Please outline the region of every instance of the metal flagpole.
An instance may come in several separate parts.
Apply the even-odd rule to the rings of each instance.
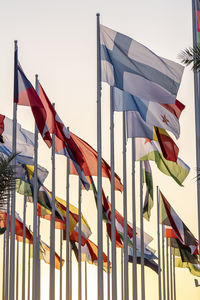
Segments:
[[[27,200],[25,195],[24,194],[24,199],[23,216],[23,254],[22,271],[22,300],[25,300],[25,284],[26,280],[25,273],[25,268],[26,258],[25,260],[26,254],[25,250],[26,246],[25,236],[26,228],[26,200]]]
[[[17,250],[16,257],[17,255],[16,264],[16,300],[18,300],[19,290],[19,283],[18,285],[19,281],[19,243],[17,240]]]
[[[85,260],[85,300],[87,300],[87,263]]]
[[[33,253],[32,272],[32,300],[36,300],[37,298],[37,202],[38,184],[37,180],[38,176],[37,168],[38,160],[38,129],[36,124],[35,123],[35,127],[34,146],[34,178],[33,197]],[[35,81],[36,91],[38,92],[39,87],[38,76],[39,75],[35,75]]]
[[[80,179],[79,180],[79,190],[78,207],[79,211],[78,222],[78,300],[81,300],[82,298],[82,282],[81,265],[81,205],[82,189],[82,185]]]
[[[27,298],[29,300],[30,300],[30,251],[31,245],[29,241],[29,245],[28,260],[28,284],[27,295],[28,293]],[[31,229],[30,225],[29,227],[29,231]]]
[[[121,300],[124,300],[124,272],[123,257],[123,248],[121,248]]]
[[[196,156],[197,172],[199,172],[200,170],[200,121],[199,117],[200,113],[199,90],[199,83],[200,77],[196,70],[194,70],[194,88],[195,108],[195,118],[196,138]],[[192,0],[192,9],[193,29],[193,47],[197,46],[197,11],[196,0]],[[198,232],[199,242],[200,240],[200,182],[198,179],[197,181],[197,192],[198,212]],[[199,244],[199,253],[200,251],[200,242]]]
[[[62,248],[63,234],[63,230],[60,230],[60,300],[62,300]]]
[[[163,300],[166,300],[166,292],[165,277],[165,241],[164,243],[165,235],[165,227],[162,223],[162,267],[163,283]]]
[[[171,300],[173,300],[173,279],[172,264],[172,248],[170,245],[170,288],[171,296]]]
[[[6,235],[6,279],[5,296],[5,300],[8,300],[9,294],[9,248],[10,244],[9,240],[10,222],[9,223],[10,215],[10,193],[8,190],[7,210],[7,224],[6,228],[7,226]]]
[[[15,288],[15,203],[16,197],[15,188],[14,188],[11,193],[11,232],[10,253],[10,289],[9,298],[10,300],[14,300]],[[18,48],[17,41],[14,41],[15,45],[14,64],[14,98],[19,96],[18,95],[18,79],[17,74],[18,54]],[[13,104],[13,123],[12,144],[12,154],[16,153],[16,134],[17,114],[17,104],[15,101]],[[16,158],[12,159],[12,163],[15,167],[16,163]]]
[[[68,156],[67,158],[67,168],[66,185],[66,300],[70,300],[70,273],[69,275],[70,269],[70,256],[69,249],[70,245],[69,236],[69,183],[70,165],[70,160]],[[68,129],[69,131],[69,126]]]
[[[6,240],[5,236],[6,238],[6,233],[4,232],[3,248],[3,273],[2,288],[2,299],[5,299],[5,255],[6,257],[5,253],[6,251],[5,248]]]
[[[98,164],[98,170],[97,185],[97,189],[98,193],[97,198],[98,203],[97,204],[97,216],[98,224],[97,222],[98,232],[98,300],[103,300],[103,245],[103,232],[102,225],[102,143],[101,120],[101,64],[100,41],[100,14],[98,13],[96,14],[97,20],[97,142]]]
[[[158,186],[157,187],[157,232],[158,248],[158,284],[159,300],[163,299],[162,298],[161,291],[161,269],[160,252],[160,229],[159,225],[160,217],[160,194]]]
[[[166,261],[167,275],[167,300],[170,300],[169,285],[169,261],[168,246],[168,238],[166,238]]]
[[[70,280],[70,292],[69,297],[70,295],[70,300],[72,300],[72,248],[70,243],[70,262],[69,266],[70,278],[69,276]]]
[[[37,295],[37,300],[40,300],[40,274],[41,276],[40,271],[40,216],[37,217],[38,225],[37,241],[37,292],[38,290]]]
[[[132,268],[133,286],[133,300],[137,300],[137,262],[136,243],[136,212],[135,193],[135,140],[136,139],[132,138],[132,214],[133,232],[133,264]]]
[[[110,300],[110,251],[109,247],[110,249],[109,244],[110,244],[109,241],[109,236],[107,233],[107,300]]]
[[[124,272],[124,299],[127,300],[129,299],[129,294],[128,275],[128,249],[127,230],[127,183],[126,164],[126,119],[125,112],[123,112],[123,207],[124,227]]]
[[[174,296],[174,300],[176,300],[176,285],[175,270],[175,257],[176,256],[172,255],[173,261],[173,282]]]
[[[115,184],[114,163],[114,121],[113,100],[113,87],[110,87],[110,151],[111,171],[111,243],[112,263],[112,298],[117,300],[117,275],[116,256],[116,235],[115,214]]]
[[[50,290],[49,299],[51,300],[55,300],[55,134],[52,134],[52,215],[50,231]],[[54,103],[53,106],[55,107]]]
[[[143,219],[143,174],[142,161],[140,161],[140,230],[141,248],[141,290],[142,300],[145,300],[145,281],[144,264],[144,236]]]

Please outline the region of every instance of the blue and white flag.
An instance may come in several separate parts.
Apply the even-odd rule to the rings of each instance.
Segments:
[[[184,67],[177,63],[158,56],[148,48],[134,40],[124,35],[102,25],[100,25],[101,60],[101,67],[102,81],[107,82],[109,85],[117,87],[143,100],[164,103],[175,103],[183,72]]]
[[[17,143],[16,146],[16,150],[18,154],[16,157],[17,162],[24,164],[27,164],[32,165],[34,162],[33,158],[34,156],[34,134],[31,132],[21,127],[21,126],[18,122],[16,126],[17,137],[16,139]],[[0,143],[0,152],[8,156],[12,154],[12,138],[13,120],[9,119],[9,118],[2,115],[0,115],[0,128],[2,139]]]
[[[115,87],[113,90],[113,107],[114,111],[133,111],[138,113],[138,114],[132,113],[137,116],[139,114],[142,120],[149,125],[149,129],[155,126],[171,131],[178,139],[180,135],[180,127],[179,118],[182,112],[185,107],[180,101],[176,100],[175,104],[166,104],[164,105],[159,103],[142,100],[134,96]],[[131,118],[131,112],[129,117],[127,118]],[[136,132],[136,136],[140,137],[139,136]]]

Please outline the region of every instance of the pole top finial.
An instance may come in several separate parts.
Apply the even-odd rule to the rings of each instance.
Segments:
[[[99,17],[100,15],[100,13],[96,13],[96,16]]]

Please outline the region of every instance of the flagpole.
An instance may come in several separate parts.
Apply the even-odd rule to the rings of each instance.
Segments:
[[[140,161],[140,229],[141,247],[141,292],[142,300],[145,300],[145,281],[144,264],[144,238],[143,213],[143,172],[142,161]]]
[[[98,232],[98,294],[98,300],[103,300],[103,235],[102,230],[103,232],[102,225],[102,144],[101,121],[101,63],[100,40],[100,14],[98,13],[96,14],[97,20],[97,151],[98,155],[97,160],[98,166],[97,189],[98,193],[97,198],[98,201],[97,206],[98,210],[97,211],[97,216],[98,224],[97,222]]]
[[[166,292],[165,277],[165,240],[164,242],[165,236],[165,227],[162,223],[162,266],[163,282],[163,300],[166,300]]]
[[[175,270],[175,257],[176,256],[172,255],[173,261],[173,280],[174,294],[174,300],[176,300],[176,285]]]
[[[7,226],[6,237],[6,281],[5,296],[5,300],[8,300],[9,294],[9,249],[10,244],[9,239],[10,223],[9,221],[10,217],[10,193],[8,190],[7,210],[7,224],[6,228]]]
[[[11,232],[10,253],[10,289],[9,300],[14,300],[15,290],[15,201],[16,199],[15,188],[14,188],[11,193]],[[13,104],[13,123],[12,144],[12,154],[16,153],[16,133],[17,113],[17,104],[15,101]],[[17,67],[18,61],[18,48],[17,41],[14,41],[15,45],[15,50],[14,71],[14,97],[19,94],[18,93]],[[12,159],[12,163],[15,167],[16,163],[16,158]]]
[[[78,221],[79,219],[78,226],[78,300],[81,300],[82,298],[82,285],[81,262],[81,205],[82,189],[82,185],[80,179],[79,180],[79,193],[78,204],[79,212]]]
[[[85,300],[87,300],[87,263],[85,260]]]
[[[127,231],[127,176],[126,171],[127,173],[126,166],[126,119],[125,112],[123,112],[123,203],[124,231],[124,300],[128,300],[129,298],[129,294],[128,275],[128,250]]]
[[[124,273],[123,258],[123,248],[121,248],[121,300],[124,300]]]
[[[135,140],[136,139],[132,138],[132,214],[133,232],[133,264],[132,268],[133,286],[133,300],[137,300],[137,262],[136,243],[136,212],[135,193]]]
[[[22,271],[22,300],[25,300],[25,284],[26,280],[25,273],[25,265],[26,261],[25,256],[26,258],[26,251],[25,253],[26,247],[25,235],[26,229],[26,197],[24,194],[24,199],[23,216],[23,254]]]
[[[19,294],[18,290],[19,284],[18,285],[19,281],[18,279],[19,277],[19,273],[18,275],[19,271],[19,243],[17,240],[17,250],[16,257],[17,255],[16,264],[16,300],[18,300],[18,296]]]
[[[72,248],[70,243],[70,262],[69,266],[70,278],[69,276],[70,280],[70,292],[69,297],[70,295],[70,300],[72,300]]]
[[[29,245],[28,260],[28,290],[27,288],[28,297],[27,295],[28,300],[30,300],[30,249],[31,245],[29,240]],[[29,225],[29,232],[31,228]]]
[[[37,201],[38,185],[37,181],[38,175],[37,169],[38,159],[38,129],[36,124],[35,122],[35,127],[34,146],[34,178],[33,197],[33,252],[32,271],[32,300],[36,300],[37,296]],[[35,75],[35,81],[36,91],[38,94],[39,84],[38,79],[38,75]]]
[[[107,234],[107,300],[110,300],[110,256],[109,237],[108,232]]]
[[[52,134],[52,217],[50,231],[50,291],[49,300],[55,300],[55,134]],[[53,107],[55,107],[55,104],[53,104]]]
[[[70,273],[69,275],[70,269],[69,270],[70,266],[69,260],[70,262],[70,257],[69,242],[70,244],[69,237],[69,183],[70,165],[70,160],[68,156],[67,159],[67,167],[66,184],[66,300],[70,300]],[[67,129],[69,130],[69,126]]]
[[[158,284],[159,300],[163,299],[162,298],[161,291],[161,270],[160,253],[160,230],[159,226],[160,216],[160,194],[158,186],[157,187],[157,231],[158,247]]]
[[[60,230],[60,300],[62,300],[62,246],[63,234],[63,230]]]
[[[4,231],[3,249],[3,273],[2,288],[2,299],[5,299],[5,251],[6,253],[5,246],[5,238],[6,234]]]
[[[170,245],[170,284],[171,296],[171,300],[175,300],[173,298],[173,279],[172,264],[172,248]]]
[[[38,277],[37,283],[37,287],[38,293],[37,300],[40,300],[40,275],[41,277],[40,269],[41,265],[40,267],[40,217],[39,215],[37,219],[38,223],[38,227],[37,242],[37,279]]]
[[[116,235],[115,214],[115,184],[114,163],[114,121],[113,100],[113,88],[111,85],[110,90],[110,151],[111,171],[111,243],[112,263],[112,298],[117,300],[117,274],[116,255]]]
[[[167,274],[167,300],[170,300],[169,285],[169,260],[168,245],[168,238],[166,238],[166,260]]]
[[[200,98],[199,91],[199,87],[198,89],[199,83],[199,79],[200,77],[196,70],[194,70],[194,88],[195,108],[195,119],[196,139],[196,156],[197,172],[199,172],[200,170],[200,121],[199,117],[200,113],[200,109],[199,96]],[[193,29],[193,47],[197,47],[197,19],[196,15],[197,13],[196,0],[192,0],[192,9]],[[198,214],[198,240],[200,241],[200,180],[197,180],[197,194]],[[199,253],[200,251],[200,243],[199,244]]]

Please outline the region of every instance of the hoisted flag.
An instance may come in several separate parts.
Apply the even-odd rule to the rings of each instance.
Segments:
[[[102,25],[100,25],[101,61],[101,67],[102,81],[106,82],[111,86],[117,87],[143,100],[164,103],[175,103],[183,72],[184,67],[177,63],[156,55],[155,53],[143,45],[132,39],[124,35]]]
[[[180,127],[179,120],[181,113],[185,107],[182,103],[176,100],[175,104],[165,104],[153,102],[142,100],[132,95],[117,88],[113,88],[113,109],[116,111],[131,111],[135,114],[139,114],[142,119],[146,123],[151,126],[156,126],[170,131],[174,134],[177,139],[180,135]]]

